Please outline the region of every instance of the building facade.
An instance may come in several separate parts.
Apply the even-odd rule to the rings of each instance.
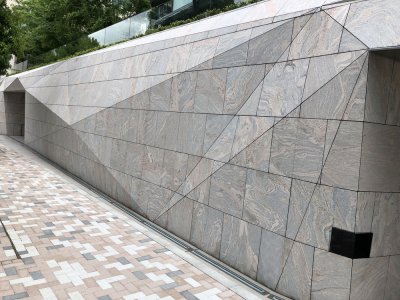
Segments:
[[[23,134],[25,144],[128,207],[249,277],[282,294],[295,299],[397,299],[400,294],[400,61],[400,4],[397,0],[335,1],[326,0],[298,1],[270,0],[34,70],[8,77],[1,82],[1,133],[9,135]]]

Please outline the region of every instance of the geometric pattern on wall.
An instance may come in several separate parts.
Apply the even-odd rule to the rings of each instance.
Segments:
[[[45,67],[7,78],[1,82],[1,90],[26,90],[25,143],[47,157],[120,202],[232,267],[272,289],[295,299],[395,299],[400,292],[395,278],[399,278],[400,232],[400,161],[398,151],[400,144],[400,55],[395,51],[374,52],[378,48],[394,48],[400,46],[400,8],[396,0],[338,1],[286,1],[270,0]],[[370,258],[352,259],[329,252],[332,227],[356,233],[373,232]]]

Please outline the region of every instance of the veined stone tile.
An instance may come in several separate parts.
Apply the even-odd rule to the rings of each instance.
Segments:
[[[342,256],[319,249],[315,249],[313,267],[311,299],[331,300],[340,299],[348,299],[350,295],[350,287],[352,267],[352,260]]]
[[[322,56],[311,57],[307,75],[307,80],[305,86],[303,96],[303,100],[308,98],[318,90],[320,89],[328,82],[356,60],[365,52],[362,51],[353,51],[353,52],[334,54]]]
[[[325,165],[326,159],[327,157],[330,152],[331,147],[334,140],[338,131],[341,121],[335,120],[328,120],[327,122],[327,126],[325,139],[324,156],[324,157],[323,161]]]
[[[188,154],[197,155],[202,155],[203,149],[204,135],[206,124],[206,115],[202,114],[182,113],[184,114],[180,114],[178,141],[177,150]]]
[[[312,270],[314,248],[306,245],[294,242],[277,286],[277,291],[295,299],[310,299]]]
[[[273,126],[274,122],[274,118],[265,117],[242,116],[238,117],[238,121],[236,129],[235,136],[232,147],[231,157],[233,157],[248,146],[259,137]]]
[[[250,96],[245,102],[237,114],[238,115],[257,115],[257,111],[263,85],[263,80],[254,90],[252,94]],[[266,64],[265,75],[266,75],[270,72],[274,65],[275,64]]]
[[[351,284],[351,292],[350,299],[354,300],[377,299],[382,299],[384,294],[385,288],[385,284],[387,280],[388,267],[389,257],[380,257],[378,258],[371,258],[357,259],[353,261],[352,275]]]
[[[270,165],[270,172],[295,178],[316,182],[319,177],[322,165],[326,125],[326,121],[322,120],[288,118],[281,121],[275,125],[273,135]]]
[[[388,126],[368,123],[364,123],[363,143],[361,160],[359,189],[362,191],[373,191],[400,192],[400,186],[399,181],[400,175],[400,167],[399,152],[398,150],[400,146],[400,128],[395,126]]]
[[[333,18],[344,27],[346,19],[350,6],[350,4],[347,5],[344,5],[332,8],[325,10],[325,12]]]
[[[224,215],[223,227],[221,243],[220,258],[223,261],[236,269],[254,279],[256,276],[258,263],[261,234],[261,228],[258,227],[236,218],[228,215]]]
[[[354,232],[355,224],[355,219],[357,199],[357,193],[352,191],[318,185],[315,190],[297,235],[296,240],[328,251],[329,247],[332,227],[334,226],[341,229]]]
[[[142,143],[146,145],[153,146],[156,144],[156,138],[157,120],[157,116],[158,112],[156,111],[144,111],[144,121],[140,127],[143,127],[143,140],[139,139],[139,143]]]
[[[286,236],[294,240],[296,236],[302,221],[307,209],[308,205],[311,200],[316,184],[311,183],[297,180],[293,180],[291,186],[289,210],[287,224],[286,232]]]
[[[163,165],[162,169],[164,173],[160,174],[161,178],[161,183],[160,181],[161,186],[165,187],[171,190],[176,190],[182,183],[185,179],[186,175],[187,162],[188,156],[187,154],[170,151],[164,151]]]
[[[156,185],[160,185],[161,179],[162,168],[164,153],[165,150],[153,147],[145,146],[143,155],[142,174],[143,179],[152,183]]]
[[[343,116],[343,120],[347,120],[362,121],[364,120],[365,105],[366,97],[367,86],[368,68],[368,56],[364,63],[364,65],[360,73],[356,84],[354,88],[353,92],[347,105],[347,107]]]
[[[309,60],[307,59],[295,61],[285,62],[276,64],[270,72],[265,77],[257,114],[261,116],[285,116],[301,103],[302,95],[308,67]]]
[[[372,227],[373,237],[371,249],[371,257],[378,256],[396,255],[400,253],[400,196],[398,193],[379,193],[378,197],[375,200],[373,215]]]
[[[358,188],[358,181],[360,169],[361,145],[363,127],[363,123],[356,122],[342,121],[339,126],[337,134],[334,140],[322,171],[321,183],[333,186],[357,190]]]
[[[394,25],[399,18],[400,12],[397,0],[389,0],[385,1],[379,0],[368,3],[364,3],[360,2],[352,4],[348,14],[347,20],[345,26],[351,32],[367,46],[372,48],[396,46],[400,44],[400,31],[399,27]]]
[[[124,168],[125,173],[129,174],[138,178],[141,178],[143,163],[144,146],[140,144],[132,143],[127,143],[126,155],[125,162],[125,170]]]
[[[346,29],[343,29],[343,31],[339,49],[339,52],[353,51],[357,50],[365,49],[369,48],[365,45]]]
[[[213,37],[215,38],[206,39],[198,41],[193,43],[191,51],[189,60],[187,65],[187,69],[191,69],[199,65],[213,57],[215,53],[217,45],[218,45],[219,37]],[[212,68],[212,61],[210,61],[209,65],[208,63],[208,68]]]
[[[370,192],[359,192],[358,194],[356,214],[356,223],[355,232],[371,232],[372,228],[372,224],[373,216],[374,212],[375,200],[380,198],[380,193]]]
[[[155,219],[155,218],[159,216],[160,211],[164,208],[166,204],[171,197],[173,192],[166,189],[147,182],[142,182],[143,190],[142,197],[147,200],[148,205],[147,208],[147,215],[151,221]]]
[[[196,89],[195,96],[195,102],[194,111],[198,113],[222,113],[224,104],[226,81],[227,73],[227,69],[216,69],[214,70],[206,70],[198,72]]]
[[[389,97],[388,105],[388,109],[386,123],[391,125],[395,125],[399,126],[400,124],[400,96],[400,57],[398,53],[394,62],[393,72],[391,82],[391,89]]]
[[[171,110],[181,112],[194,112],[194,99],[197,77],[197,72],[184,72],[172,78],[171,101]]]
[[[395,300],[397,299],[399,294],[400,294],[400,287],[398,283],[400,282],[400,256],[398,255],[396,256],[391,256],[389,259],[389,264],[387,277],[387,281],[384,294],[385,296],[384,300]]]
[[[155,145],[161,148],[172,150],[176,150],[178,130],[179,130],[179,122],[180,114],[173,112],[165,112],[161,111],[157,113],[157,123],[156,134]]]
[[[290,192],[291,179],[258,171],[248,170],[247,173],[246,190],[243,208],[243,219],[256,225],[281,235],[285,234],[287,220]]]
[[[194,207],[192,223],[191,228],[191,242],[196,246],[203,250],[214,257],[218,258],[221,244],[221,238],[223,222],[223,213],[208,206],[198,203],[194,203]]]
[[[168,63],[167,64],[166,68],[165,73],[174,73],[183,72],[187,70],[187,64],[189,60],[191,52],[192,45],[190,44],[185,44],[183,45],[179,45],[171,49],[170,55],[167,60],[165,56],[164,55],[164,59],[166,59]]]
[[[181,238],[189,242],[190,237],[192,218],[193,205],[193,201],[187,198],[183,198],[183,199],[173,206],[168,212],[168,222],[167,229]]]
[[[238,117],[233,117],[228,124],[209,149],[204,155],[204,157],[222,162],[228,162],[231,157],[231,153],[238,121]]]
[[[241,31],[232,33],[226,35],[220,36],[218,45],[214,55],[213,62],[213,68],[217,68],[243,65],[246,63],[248,46],[248,42],[251,33],[251,29]]]
[[[303,28],[291,44],[289,58],[290,60],[294,59],[335,53],[338,51],[342,30],[342,26],[324,12],[318,12],[320,13],[315,13]]]
[[[338,119],[342,119],[346,108],[349,102],[349,101],[365,60],[366,54],[359,58],[311,96],[302,103],[301,108],[300,116],[304,118]]]
[[[213,174],[211,179],[210,194],[209,205],[212,207],[240,218],[242,216],[243,202],[245,194],[246,182],[246,170],[243,168],[227,164]]]
[[[386,120],[390,91],[390,87],[393,70],[393,57],[382,53],[377,52],[369,55],[368,81],[366,98],[365,117],[365,121],[369,122],[385,124]]]
[[[147,89],[133,96],[132,100],[130,100],[129,104],[130,104],[128,108],[137,109],[149,109],[150,107],[150,89]]]
[[[271,128],[248,146],[231,159],[230,163],[240,166],[267,172],[269,168],[270,153],[271,147],[272,133],[273,129]]]
[[[234,25],[230,26],[214,29],[208,31],[207,38],[211,38],[217,36],[226,35],[230,33],[235,32],[237,29],[237,25]]]
[[[205,133],[204,140],[203,149],[203,153],[206,153],[210,148],[216,141],[229,123],[233,118],[233,116],[222,115],[218,115],[208,114],[207,117]]]
[[[291,33],[293,25],[293,21],[287,21],[281,25],[261,35],[251,39],[249,43],[247,62],[248,65],[263,63],[275,63],[280,57],[284,52],[289,45],[291,41]]]
[[[120,171],[124,171],[125,169],[125,160],[127,153],[127,142],[120,140],[113,140],[112,145],[112,149],[111,162],[110,166],[114,169]]]
[[[170,79],[156,85],[150,89],[150,109],[155,110],[157,110],[168,111],[170,106],[171,100],[171,93],[172,79]]]
[[[147,208],[147,200],[142,197],[143,192],[142,185],[143,181],[134,177],[131,177],[132,182],[131,183],[131,202],[130,207],[134,210],[141,215],[146,216]]]
[[[260,247],[259,261],[257,275],[257,281],[261,282],[271,289],[276,289],[277,283],[285,265],[291,249],[293,242],[291,240],[266,230],[262,230],[261,244]]]
[[[231,68],[228,69],[226,87],[226,91],[223,114],[236,114],[243,105],[249,98],[253,92],[263,79],[265,70],[265,65],[256,65],[254,66],[247,66]]]
[[[210,185],[211,181],[211,177],[209,177],[206,179],[191,191],[187,194],[187,197],[196,201],[202,203],[208,204],[209,202]]]

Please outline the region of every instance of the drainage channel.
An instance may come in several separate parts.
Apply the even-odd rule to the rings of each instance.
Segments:
[[[189,252],[199,258],[248,287],[262,295],[268,295],[268,299],[279,300],[283,300],[283,299],[270,290],[257,283],[238,272],[228,267],[221,262],[208,255],[199,249],[175,236],[175,235],[171,233],[126,207],[96,188],[57,164],[36,151],[28,147],[22,141],[11,138],[18,142],[31,152],[38,156],[45,161],[58,170],[94,193],[107,202],[125,213],[134,219],[182,248],[186,251]],[[15,252],[19,258],[19,255],[12,243]],[[12,244],[11,238],[10,240]]]
[[[21,259],[21,257],[18,251],[17,250],[15,245],[8,232],[6,227],[1,219],[0,218],[0,222],[4,232],[5,232],[6,235],[15,254],[17,259]]]

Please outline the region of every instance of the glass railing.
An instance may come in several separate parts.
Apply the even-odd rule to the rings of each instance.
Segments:
[[[20,63],[24,68],[23,71],[29,68],[44,64],[46,64],[95,48],[109,45],[131,39],[144,34],[148,29],[167,24],[177,20],[186,19],[204,11],[208,9],[219,8],[229,4],[241,2],[242,0],[169,0],[147,11],[135,15],[120,22],[83,37],[77,40],[37,56],[30,56],[27,61]]]

